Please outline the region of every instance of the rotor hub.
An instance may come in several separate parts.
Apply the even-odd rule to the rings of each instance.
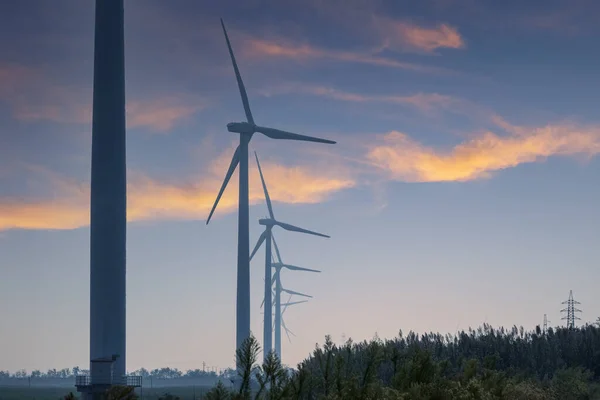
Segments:
[[[227,128],[229,132],[232,132],[247,135],[251,135],[255,133],[256,131],[256,126],[257,125],[246,122],[231,122],[227,124]]]
[[[276,221],[270,218],[263,218],[259,219],[259,224],[262,225],[266,226],[268,228],[272,228],[276,223]]]

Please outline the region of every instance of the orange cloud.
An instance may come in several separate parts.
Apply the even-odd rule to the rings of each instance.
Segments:
[[[223,178],[226,168],[217,168],[228,162],[229,153],[218,159],[211,168],[209,176],[177,184],[158,181],[138,173],[130,173],[128,185],[128,221],[179,219],[205,219],[210,211]],[[73,229],[89,225],[89,187],[46,174],[64,196],[54,199],[30,201],[14,198],[0,199],[0,231],[11,229]],[[308,204],[323,201],[332,193],[355,186],[354,180],[343,176],[326,177],[319,171],[304,167],[287,167],[264,160],[263,167],[272,200],[292,204]],[[237,205],[237,179],[232,179],[219,204],[216,216],[234,211]],[[250,196],[251,205],[265,202],[256,167],[252,166],[250,170],[251,177]]]
[[[247,45],[244,50],[244,55],[248,57],[267,56],[289,58],[297,60],[303,60],[326,59],[338,61],[353,62],[395,68],[432,73],[450,73],[447,69],[422,65],[420,64],[401,61],[365,53],[331,50],[322,49],[305,44],[296,44],[286,41],[271,41],[265,40],[248,38]]]
[[[459,33],[457,29],[447,24],[439,24],[434,27],[421,27],[414,24],[395,20],[383,17],[374,17],[374,29],[378,30],[384,42],[383,48],[388,48],[394,50],[415,50],[427,52],[432,52],[440,48],[461,49],[466,47],[465,41]]]
[[[509,136],[500,136],[491,132],[487,132],[456,146],[451,151],[441,151],[419,144],[401,132],[393,131],[383,137],[383,142],[369,149],[367,159],[375,166],[387,172],[392,179],[413,182],[465,181],[490,177],[492,172],[516,166],[520,164],[540,161],[552,156],[586,155],[591,156],[600,153],[600,127],[579,127],[573,124],[551,125],[541,128],[527,129],[520,127],[511,127]]]

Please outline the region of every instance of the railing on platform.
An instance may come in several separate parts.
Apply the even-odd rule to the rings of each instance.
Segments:
[[[128,386],[137,387],[141,387],[142,385],[142,376],[126,376],[124,377],[125,385]]]
[[[116,379],[113,379],[113,385],[122,385],[136,387],[141,387],[143,379],[142,376],[123,376],[120,382]],[[92,386],[91,375],[77,375],[75,378],[75,386],[80,387]]]
[[[91,376],[89,375],[77,375],[75,378],[75,386],[90,386],[91,384]]]

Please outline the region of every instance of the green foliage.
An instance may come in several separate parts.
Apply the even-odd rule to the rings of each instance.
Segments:
[[[233,393],[220,384],[208,393],[205,399],[308,400],[567,400],[600,399],[600,386],[595,383],[600,377],[600,329],[590,325],[575,330],[557,329],[544,334],[535,331],[530,333],[518,328],[494,330],[487,324],[475,331],[462,332],[456,337],[433,334],[418,336],[411,331],[405,338],[401,331],[396,339],[385,342],[377,338],[369,342],[354,343],[351,339],[341,346],[334,345],[330,336],[326,336],[323,346],[316,346],[312,354],[290,374],[284,369],[274,353],[269,354],[261,367],[255,363],[261,348],[252,336],[237,354],[243,386],[238,393]]]
[[[591,398],[591,391],[590,382],[592,375],[590,372],[581,368],[573,368],[569,369],[562,369],[556,372],[552,381],[552,389],[556,398],[563,400],[586,400]]]
[[[181,398],[180,397],[167,392],[160,396],[158,400],[181,400]]]
[[[231,394],[230,392],[220,380],[214,388],[213,388],[208,392],[206,394],[203,398],[203,399],[208,400],[230,400],[231,398]]]
[[[504,399],[519,400],[548,400],[556,397],[554,393],[550,390],[545,389],[534,382],[530,381],[524,381],[519,383],[511,382],[507,384],[502,393]]]
[[[239,391],[234,397],[234,399],[241,399],[246,400],[251,398],[251,382],[252,376],[256,371],[258,367],[257,364],[258,356],[260,352],[260,346],[256,338],[251,334],[242,344],[240,348],[236,352],[236,365],[238,365],[238,375],[241,380]]]
[[[106,393],[106,400],[138,400],[139,398],[135,392],[134,387],[116,385],[118,386],[112,386]],[[170,400],[177,400],[175,399],[167,399]]]

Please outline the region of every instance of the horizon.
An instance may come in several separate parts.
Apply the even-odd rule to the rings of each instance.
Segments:
[[[286,326],[297,335],[289,342],[282,329],[282,362],[293,367],[330,333],[335,341],[393,337],[400,331],[453,333],[482,325],[535,328],[547,313],[550,324],[557,327],[570,289],[583,312],[577,326],[595,322],[600,314],[600,299],[594,294],[598,273],[594,231],[600,219],[595,211],[600,195],[592,183],[599,173],[600,125],[595,106],[600,96],[592,83],[600,68],[600,59],[590,51],[600,30],[591,17],[600,6],[588,0],[519,3],[506,1],[500,9],[491,2],[429,0],[401,7],[390,1],[321,2],[311,0],[301,4],[266,0],[233,7],[235,3],[126,1],[125,12],[128,186],[127,299],[127,371],[168,366],[185,371],[203,363],[224,368],[233,365],[235,346],[235,306],[237,227],[237,170],[229,184],[209,225],[205,224],[239,136],[225,126],[245,119],[219,18],[223,17],[257,124],[337,141],[335,145],[268,140],[256,134],[249,148],[251,251],[263,228],[257,220],[268,214],[257,168],[250,151],[257,151],[277,220],[332,236],[328,239],[279,231],[275,233],[284,263],[320,270],[321,274],[281,273],[284,287],[314,296],[285,312]],[[0,301],[4,310],[0,332],[0,370],[42,370],[89,363],[89,195],[94,6],[70,0],[32,1],[0,5],[0,23],[7,28],[0,59],[0,265],[5,274],[0,283]],[[263,257],[257,254],[251,265],[251,329],[262,346]]]
[[[135,373],[147,374],[149,376],[141,375],[145,379],[152,376],[153,371],[163,375],[166,370],[183,374],[176,378],[186,378],[193,379],[199,377],[194,375],[199,372],[205,374],[219,376],[230,373],[234,370],[235,365],[223,367],[208,365],[201,362],[199,366],[187,369],[180,369],[166,365],[160,366],[150,369],[143,366],[135,370],[127,370],[127,374],[131,375]],[[82,368],[78,365],[73,367],[51,368],[45,371],[37,369],[33,370],[21,369],[14,371],[0,370],[0,378],[2,378],[2,374],[6,373],[10,374],[9,379],[17,379],[34,378],[33,373],[40,373],[43,375],[34,377],[38,379],[68,379],[78,374],[74,371],[84,375],[89,374],[89,369]],[[506,327],[502,326],[494,327],[484,322],[480,325],[476,327],[469,327],[456,333],[425,332],[411,332],[413,331],[401,332],[404,339],[412,333],[419,337],[430,334],[438,334],[444,337],[458,338],[459,334],[469,334],[472,332],[478,334],[479,328],[484,329],[486,325],[490,328],[498,331],[503,330],[507,333],[514,329],[520,330],[522,327],[525,334],[535,334],[538,328],[544,332],[541,324],[536,325],[533,329],[528,329],[522,326],[518,326]],[[381,338],[376,334],[371,338],[364,339],[360,342],[354,341],[351,337],[345,338],[340,342],[332,341],[335,346],[341,347],[351,342],[354,344],[380,339],[384,341],[399,339],[399,332],[394,338]],[[590,327],[600,327],[600,316],[596,322],[588,322],[577,325],[574,329]],[[65,377],[61,376],[45,376],[50,370],[57,374],[66,373],[71,374]],[[569,329],[565,326],[547,326],[548,330]],[[290,369],[295,369],[298,367],[293,365],[282,364],[283,367]],[[324,341],[316,344],[320,347],[323,347]],[[307,354],[308,359],[313,354]],[[173,378],[159,378],[162,379],[175,379]],[[192,373],[189,377],[185,375]],[[262,354],[262,348],[259,354]]]

